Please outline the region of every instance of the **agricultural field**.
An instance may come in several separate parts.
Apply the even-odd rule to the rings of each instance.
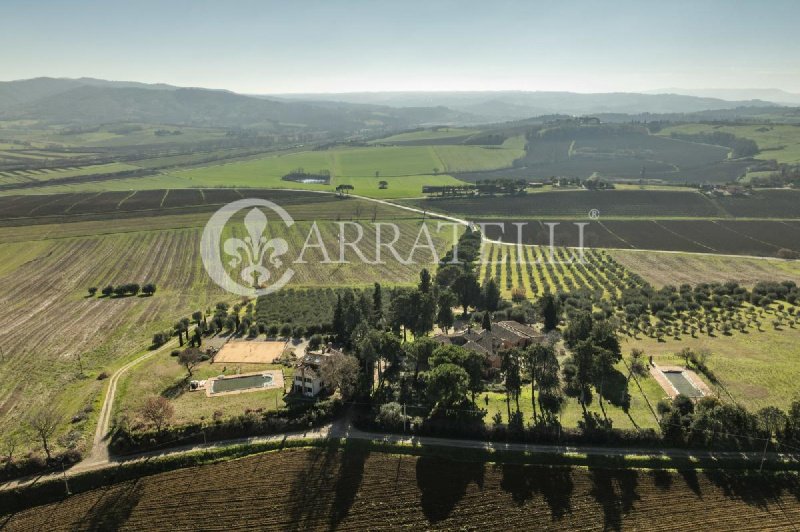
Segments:
[[[588,468],[475,462],[465,459],[390,454],[349,447],[342,449],[288,449],[213,464],[191,467],[113,484],[52,503],[20,511],[3,519],[6,530],[150,529],[168,521],[173,530],[188,530],[214,523],[223,528],[237,526],[263,530],[393,529],[402,528],[434,529],[487,528],[684,530],[718,528],[743,530],[790,529],[800,518],[800,489],[794,474],[759,476],[733,471],[616,469],[593,466]]]
[[[251,189],[175,189],[155,190],[54,194],[45,196],[35,195],[0,197],[0,225],[17,225],[89,220],[110,219],[118,220],[131,217],[176,215],[211,212],[228,203],[246,198],[267,199],[292,211],[295,220],[312,220],[318,218],[365,219],[389,217],[393,219],[412,218],[417,216],[412,212],[373,202],[368,202],[354,198],[339,198],[330,194],[296,191]]]
[[[771,260],[755,258],[681,253],[666,253],[650,251],[614,250],[608,252],[614,259],[628,269],[636,272],[648,282],[657,287],[668,285],[680,286],[685,283],[693,284],[705,282],[727,282],[731,281],[750,288],[760,281],[774,279],[789,280],[800,284],[800,261]]]
[[[480,130],[472,128],[440,127],[436,128],[416,130],[393,135],[370,142],[376,144],[405,144],[423,141],[439,141],[444,140],[448,143],[455,143],[457,139],[465,139],[480,132]]]
[[[728,148],[678,140],[642,133],[622,133],[591,136],[582,131],[582,135],[571,138],[534,138],[530,140],[526,156],[518,162],[532,177],[545,178],[556,176],[567,176],[587,178],[595,174],[611,180],[641,180],[671,183],[701,182],[722,183],[736,180],[745,170],[746,166],[728,160]]]
[[[211,282],[200,261],[199,242],[208,213],[170,214],[170,196],[139,197],[147,207],[163,200],[165,212],[136,217],[64,223],[37,223],[0,228],[0,321],[6,325],[1,347],[4,356],[0,362],[0,431],[20,428],[23,414],[57,404],[64,421],[58,435],[70,434],[64,445],[84,446],[86,436],[93,428],[104,381],[97,378],[110,373],[122,363],[146,351],[154,333],[169,329],[178,319],[231,297]],[[314,195],[313,201],[283,205],[298,220],[293,228],[275,232],[289,241],[294,257],[300,251],[314,219],[320,220],[318,226],[323,240],[337,261],[337,219],[390,220],[397,222],[402,231],[397,250],[411,248],[421,224],[407,211],[392,212],[390,206],[377,210],[355,199],[341,201],[332,196]],[[419,266],[387,261],[384,265],[334,263],[321,268],[315,261],[314,249],[304,255],[308,263],[292,265],[296,273],[290,286],[369,286],[375,281],[404,284],[416,281]],[[131,283],[155,283],[158,291],[151,297],[88,297],[86,288]],[[432,234],[441,253],[450,245],[451,234]],[[364,250],[375,250],[374,233],[365,230]],[[72,201],[61,197],[60,208]],[[113,205],[115,197],[105,205]]]
[[[171,157],[142,158],[141,167],[138,161],[76,168],[0,172],[0,185],[7,185],[1,193],[6,195],[21,194],[46,194],[62,192],[97,192],[109,190],[138,190],[152,188],[210,188],[225,187],[310,189],[331,191],[339,184],[353,184],[356,194],[386,198],[420,196],[423,185],[443,185],[461,183],[448,174],[469,170],[477,171],[508,167],[524,153],[522,143],[510,140],[506,145],[489,147],[458,145],[424,146],[385,146],[342,148],[314,151],[287,151],[278,155],[259,156],[242,150],[238,152],[220,152],[216,157],[233,157],[232,161],[213,160],[214,155],[201,153]],[[298,167],[313,172],[325,170],[332,174],[331,185],[304,184],[281,179]],[[157,168],[164,168],[161,174],[135,177],[115,176],[111,179],[103,175],[135,170],[152,173]],[[31,181],[53,180],[52,185],[29,186]],[[58,179],[81,178],[79,182],[58,183]],[[379,181],[387,181],[387,188],[379,188]],[[92,181],[93,174],[103,177]],[[237,160],[236,153],[242,153]]]
[[[649,187],[644,190],[625,188],[618,190],[563,190],[553,189],[531,192],[523,196],[484,196],[453,198],[432,198],[409,200],[411,204],[434,211],[458,215],[478,217],[488,216],[499,217],[550,217],[568,219],[586,219],[590,210],[597,209],[602,219],[667,219],[698,218],[726,219],[731,218],[774,219],[800,219],[800,191],[794,190],[758,189],[745,196],[714,196],[689,189],[672,188],[660,190]]]
[[[110,163],[87,166],[31,170],[0,171],[0,184],[7,184],[31,182],[40,182],[73,177],[110,174],[140,169],[138,167],[130,164],[120,163]]]
[[[800,127],[793,125],[767,124],[735,125],[722,125],[700,124],[695,123],[672,126],[662,129],[657,135],[668,137],[673,133],[682,134],[695,134],[719,132],[729,133],[744,138],[751,139],[756,142],[761,152],[755,158],[766,160],[774,159],[779,163],[795,164],[800,163]]]
[[[678,220],[604,220],[592,221],[587,218],[583,233],[583,246],[591,248],[629,249],[758,256],[763,257],[778,257],[787,252],[792,253],[800,251],[800,225],[794,221],[776,221]],[[550,245],[550,228],[547,224],[556,221],[521,218],[515,221],[498,219],[480,219],[472,221],[485,225],[487,237],[510,243],[520,242],[527,245]],[[554,227],[554,245],[575,247],[580,245],[580,229],[568,220]]]

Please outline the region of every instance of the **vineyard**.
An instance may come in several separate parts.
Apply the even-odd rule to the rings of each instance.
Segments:
[[[64,530],[89,529],[144,530],[168,526],[173,530],[248,528],[262,530],[396,529],[401,528],[434,529],[634,529],[657,530],[717,529],[755,530],[788,529],[800,519],[800,487],[794,474],[758,476],[732,471],[615,469],[555,467],[450,460],[431,456],[393,455],[347,447],[342,451],[327,449],[283,450],[231,461],[161,473],[75,495],[62,501],[21,511],[2,520],[9,532],[20,530]]]
[[[0,367],[0,431],[19,426],[23,413],[56,404],[64,420],[58,434],[64,446],[81,448],[98,412],[98,402],[104,382],[97,377],[109,374],[124,361],[148,348],[154,333],[171,328],[177,319],[213,306],[215,302],[230,298],[208,278],[200,259],[200,237],[208,214],[182,215],[0,227],[0,320],[5,326],[2,336]],[[379,266],[358,262],[318,265],[314,249],[305,254],[306,264],[294,264],[295,275],[290,286],[371,286],[374,281],[403,284],[415,281],[420,267],[389,260]],[[339,201],[330,196],[321,196],[328,201],[288,206],[290,212],[299,216],[318,217],[321,238],[336,260],[338,227],[333,220],[353,217],[360,203],[355,200]],[[100,298],[87,296],[87,288],[124,283],[153,283],[159,288],[153,297]],[[280,232],[296,255],[301,249],[312,224],[299,220],[293,227]],[[409,249],[419,231],[419,220],[399,220],[402,235],[396,249]],[[365,231],[363,246],[367,252],[375,249],[375,232]],[[449,246],[445,237],[432,234],[440,251]],[[391,216],[391,207],[380,207],[377,216]],[[364,218],[376,215],[364,207]],[[155,193],[144,204],[155,203]]]
[[[679,218],[712,218],[716,219],[735,218],[788,219],[800,219],[800,190],[755,190],[748,195],[734,196],[711,196],[692,190],[618,189],[614,190],[559,190],[532,192],[524,196],[506,197],[485,196],[458,198],[433,198],[409,201],[422,208],[453,214],[474,217],[507,217],[533,218],[546,217],[572,219],[586,219],[590,210],[597,209],[603,219],[638,218],[642,219]]]
[[[583,231],[583,245],[593,248],[631,249],[673,251],[789,258],[800,255],[800,221],[778,221],[680,220],[603,220],[591,221],[587,217]],[[581,232],[573,222],[553,222],[549,220],[521,219],[512,223],[510,220],[482,219],[475,222],[485,224],[487,237],[513,243],[550,245],[551,229],[547,223],[559,223],[553,231],[554,245],[576,247],[581,245]]]

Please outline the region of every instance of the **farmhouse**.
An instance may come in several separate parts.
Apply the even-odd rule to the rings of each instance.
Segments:
[[[300,362],[296,365],[295,370],[292,391],[299,394],[309,397],[316,397],[325,387],[320,374],[320,367],[326,358],[335,354],[341,354],[341,352],[335,349],[330,344],[318,352],[307,351]]]
[[[470,328],[449,335],[437,334],[433,339],[443,345],[452,344],[486,355],[492,368],[499,368],[501,363],[500,352],[506,349],[518,348],[524,348],[542,340],[544,336],[541,332],[529,326],[513,321],[500,321],[492,324],[492,329],[476,331]]]

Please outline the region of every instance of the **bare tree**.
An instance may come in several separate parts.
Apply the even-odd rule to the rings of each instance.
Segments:
[[[14,455],[19,443],[19,438],[18,434],[9,432],[0,439],[0,453],[2,453],[2,459],[5,463],[5,467],[6,469],[10,468],[13,462]]]
[[[174,408],[167,398],[160,396],[151,396],[146,399],[142,405],[139,412],[142,418],[147,422],[154,426],[159,433],[163,428],[167,425],[174,415]]]
[[[41,442],[49,462],[51,459],[51,453],[49,443],[52,437],[55,433],[62,419],[61,415],[56,409],[44,407],[40,409],[28,419],[27,423],[37,437]]]

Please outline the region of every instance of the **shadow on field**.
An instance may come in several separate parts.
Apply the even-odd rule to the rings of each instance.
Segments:
[[[328,522],[331,530],[338,528],[338,526],[347,515],[354,502],[361,485],[364,475],[365,463],[369,455],[368,451],[352,446],[345,446],[341,456],[339,470],[333,487],[334,497],[329,516]]]
[[[764,510],[768,509],[770,504],[780,504],[780,499],[785,491],[791,493],[800,500],[800,483],[795,475],[785,475],[778,473],[769,473],[761,474],[754,472],[746,473],[721,470],[709,470],[704,473],[710,482],[722,490],[725,496],[737,499]]]
[[[601,506],[603,511],[604,525],[603,530],[621,531],[623,516],[628,515],[634,508],[634,503],[640,499],[638,492],[638,471],[629,469],[613,469],[595,468],[589,467],[589,476],[592,485],[590,494]]]
[[[484,482],[485,464],[480,462],[456,462],[436,457],[421,456],[416,463],[416,475],[417,485],[420,491],[420,504],[423,512],[430,523],[435,523],[448,518],[456,505],[465,496],[468,485],[473,482],[482,490]]]
[[[325,448],[309,452],[312,457],[303,471],[297,471],[292,481],[289,499],[292,503],[290,509],[291,530],[302,530],[319,527],[321,514],[328,508],[328,525],[331,530],[336,529],[347,516],[355,500],[364,476],[365,463],[369,456],[369,451],[357,445],[339,445],[331,444]]]
[[[566,514],[571,512],[571,499],[574,488],[571,467],[534,467],[509,464],[502,464],[501,469],[502,477],[500,485],[501,489],[511,494],[512,499],[517,505],[521,506],[533,498],[534,494],[540,494],[549,507],[552,519],[557,520],[562,519]]]
[[[122,489],[118,486],[109,488],[95,503],[88,511],[85,519],[79,525],[80,530],[116,530],[126,523],[134,509],[137,505],[142,495],[142,488],[138,479],[131,482],[129,486]]]

